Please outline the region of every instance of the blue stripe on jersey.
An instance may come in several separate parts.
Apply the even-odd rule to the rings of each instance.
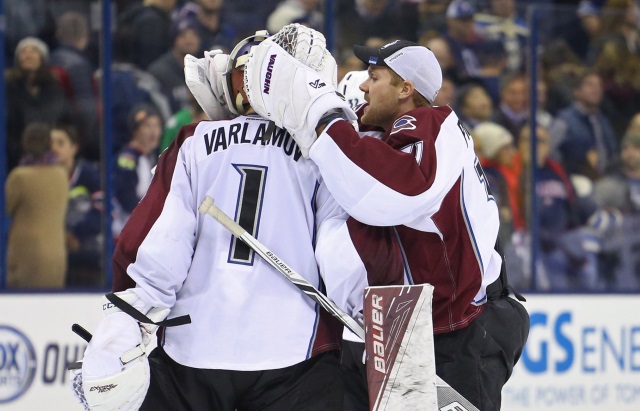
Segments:
[[[316,181],[313,194],[311,198],[311,202],[310,206],[313,213],[312,241],[313,246],[315,251],[316,244],[317,234],[317,225],[316,216],[317,208],[316,201],[320,183]],[[314,346],[317,335],[319,320],[320,316],[319,312],[320,306],[315,302],[315,318],[313,326],[313,331],[310,339],[306,356],[307,359],[311,358],[312,351]],[[324,292],[324,285],[321,276],[318,276],[320,282],[316,288],[323,292]]]
[[[412,277],[411,272],[406,255],[405,251],[396,228],[397,227],[393,227],[393,231],[396,238],[398,242],[401,253],[404,273],[404,277],[406,282],[405,285],[414,285],[414,281]]]
[[[312,358],[311,357],[311,356],[313,348],[316,338],[318,329],[319,317],[319,311],[320,307],[316,302],[315,304],[315,318],[313,327],[313,331],[308,345],[308,351],[307,349],[306,359]]]
[[[320,183],[317,180],[316,182],[313,194],[311,198],[311,203],[310,205],[313,212],[313,216],[312,239],[312,243],[315,251],[316,244],[317,230],[316,214],[317,210],[316,201],[317,196]]]
[[[484,278],[484,268],[481,255],[475,238],[468,214],[465,202],[464,195],[464,169],[461,175],[462,182],[461,180],[460,189],[461,207],[465,221],[466,226],[473,246],[474,252],[479,263],[482,275]],[[474,304],[478,304],[486,299],[486,294],[483,298],[477,301],[473,301]]]

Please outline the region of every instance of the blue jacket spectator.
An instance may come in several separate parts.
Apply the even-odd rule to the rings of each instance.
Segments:
[[[65,170],[69,179],[69,190],[67,211],[65,223],[66,233],[67,263],[67,273],[66,286],[96,286],[101,284],[102,240],[102,229],[101,225],[103,208],[103,194],[100,173],[96,164],[77,157],[79,147],[77,135],[75,128],[63,125],[57,125],[51,129],[51,147],[57,158],[58,162]]]
[[[215,49],[221,49],[228,53],[231,51],[236,42],[237,34],[238,29],[228,23],[225,12],[224,4],[223,0],[195,0],[187,2],[178,13],[174,27],[180,27],[183,22],[188,21],[196,30],[200,39],[200,46],[198,51],[193,54],[199,58],[203,57],[203,52]]]
[[[151,106],[143,104],[135,107],[130,114],[129,121],[129,126],[131,134],[131,139],[127,145],[122,148],[116,158],[115,171],[115,183],[114,214],[112,231],[114,236],[118,235],[135,207],[146,192],[151,182],[153,169],[157,159],[157,155],[155,151],[159,145],[162,132],[162,120],[160,114]]]
[[[573,89],[574,104],[560,111],[552,124],[550,132],[553,146],[560,154],[564,165],[569,173],[581,174],[595,180],[604,174],[608,168],[614,163],[617,156],[617,141],[611,123],[600,110],[603,94],[602,82],[599,75],[592,71],[586,71],[579,76]]]
[[[171,17],[171,13],[175,6],[176,0],[144,0],[141,4],[135,3],[126,9],[119,18],[119,29],[127,33],[128,41],[133,45],[133,52],[130,61],[142,69],[146,69],[149,65],[163,54],[170,49],[171,45],[170,35]]]
[[[84,53],[89,41],[89,31],[87,19],[83,14],[76,12],[65,12],[57,21],[56,37],[59,45],[51,52],[51,64],[64,69],[69,80],[71,109],[78,125],[79,136],[84,155],[96,160],[99,158],[99,135],[95,131],[98,126],[97,108],[96,104],[97,98],[96,88],[93,82],[94,68]]]

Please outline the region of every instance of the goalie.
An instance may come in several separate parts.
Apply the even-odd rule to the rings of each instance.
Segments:
[[[216,199],[216,204],[319,288],[323,288],[338,306],[356,318],[361,315],[363,290],[367,284],[366,271],[352,238],[357,233],[347,224],[347,216],[329,194],[315,165],[304,157],[287,132],[255,114],[244,95],[242,70],[250,48],[265,40],[264,32],[241,41],[229,55],[210,51],[203,60],[188,56],[185,60],[185,80],[211,120],[184,127],[172,145],[161,155],[151,186],[124,227],[114,253],[114,290],[118,292],[105,305],[105,315],[86,351],[81,372],[76,373],[77,394],[88,410],[280,410],[284,409],[341,410],[344,390],[337,361],[342,328],[336,320],[318,307],[215,221],[200,216],[196,208],[207,194]],[[192,323],[165,329],[158,347],[147,357],[143,354],[147,343],[167,315],[173,318],[190,314]],[[324,46],[317,55],[300,54],[305,63],[316,66],[322,80],[335,83],[336,67],[332,57],[323,62]],[[349,271],[331,273],[322,267],[335,265],[337,258],[350,262]],[[392,253],[386,261],[401,257],[397,248],[379,247],[377,257],[383,261],[386,252]],[[346,104],[341,109],[347,119],[354,116]],[[312,40],[320,45],[324,39],[317,37]],[[380,240],[389,240],[387,232]]]
[[[311,81],[315,72],[290,56],[287,44],[278,41],[277,34],[253,49],[245,67],[245,87],[252,106],[258,113],[290,131],[304,155],[317,165],[329,190],[340,205],[353,217],[366,224],[395,227],[407,258],[410,283],[428,283],[434,286],[433,306],[434,340],[437,374],[482,411],[500,410],[501,391],[521,353],[528,335],[529,317],[523,306],[509,295],[521,297],[508,286],[501,256],[496,247],[499,223],[498,210],[473,148],[473,140],[451,108],[432,106],[442,82],[441,68],[429,48],[400,39],[377,49],[355,46],[355,55],[368,65],[368,77],[360,86],[366,101],[357,111],[360,132],[382,132],[382,138],[363,137],[340,115],[343,102],[330,84],[320,85]],[[263,86],[268,76],[269,90]]]

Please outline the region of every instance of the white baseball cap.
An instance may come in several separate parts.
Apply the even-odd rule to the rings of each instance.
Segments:
[[[368,65],[385,66],[390,68],[403,79],[412,82],[416,90],[432,104],[442,86],[442,70],[433,52],[428,48],[406,40],[397,40],[387,44],[379,49],[362,46],[354,46],[354,53],[356,57]]]

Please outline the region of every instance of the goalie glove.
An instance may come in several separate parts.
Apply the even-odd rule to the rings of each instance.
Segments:
[[[223,87],[224,76],[223,76],[229,60],[229,55],[223,54],[222,50],[213,50],[204,52],[205,57],[198,59],[191,55],[187,54],[184,59],[184,64],[185,82],[194,97],[207,116],[211,120],[218,120],[233,117],[225,99]]]
[[[315,130],[321,118],[330,111],[338,110],[344,118],[351,122],[357,119],[355,114],[340,94],[336,92],[334,84],[331,79],[303,64],[274,42],[273,38],[269,38],[258,45],[252,48],[244,70],[244,87],[252,107],[261,116],[274,122],[277,126],[287,129],[293,137],[305,158],[309,158],[309,151],[317,136]]]
[[[104,318],[100,323],[84,354],[81,374],[74,373],[74,392],[81,402],[93,411],[130,410],[138,410],[145,398],[150,382],[150,370],[145,348],[158,326],[154,324],[142,324],[106,299],[103,305]],[[154,322],[160,322],[168,315],[169,309],[152,307],[139,298],[134,292],[128,290],[115,295]],[[81,397],[77,395],[79,390]]]
[[[307,66],[321,74],[325,78],[330,80],[334,88],[337,88],[337,63],[326,47],[326,39],[322,33],[309,27],[297,23],[293,23],[285,26],[271,38],[273,42],[277,44],[297,60]]]

